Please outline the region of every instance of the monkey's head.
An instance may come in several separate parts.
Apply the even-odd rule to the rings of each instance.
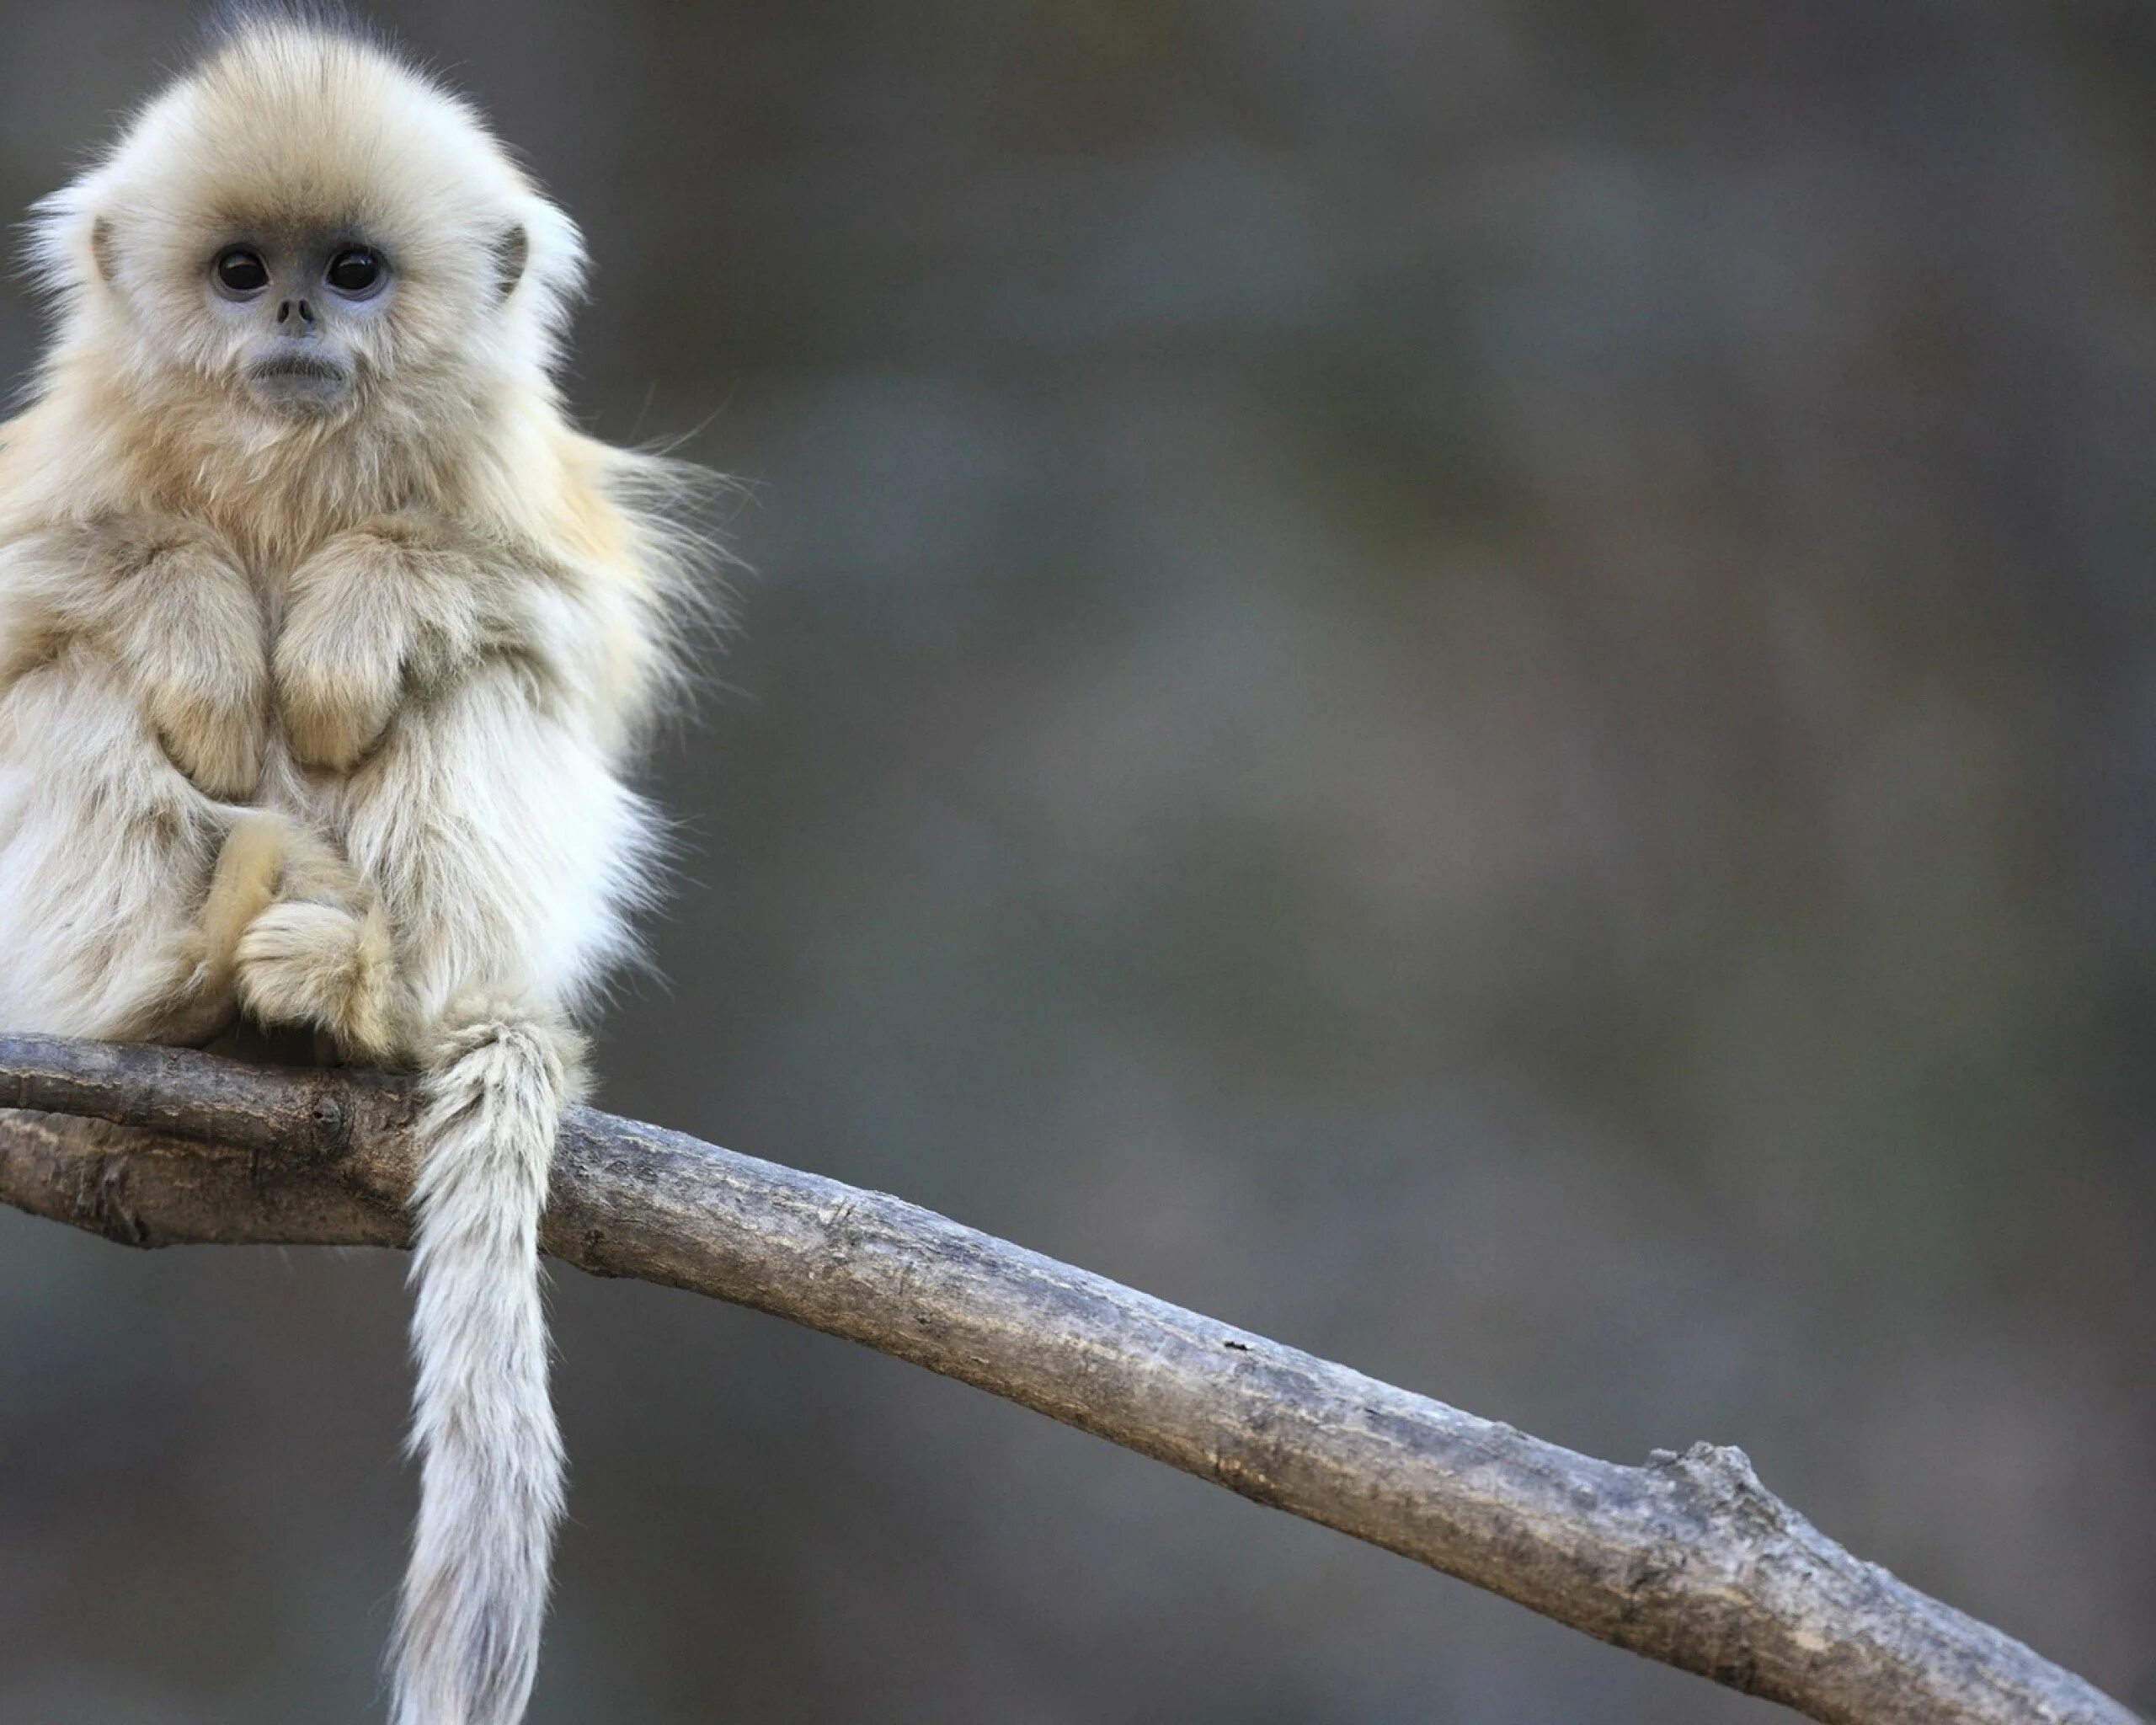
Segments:
[[[380,411],[421,436],[435,416],[461,414],[502,381],[544,384],[584,263],[577,230],[534,186],[467,104],[367,37],[270,13],[232,24],[203,61],[146,105],[98,166],[37,207],[35,259],[67,308],[59,354],[105,367],[129,399],[176,405],[188,400],[262,426],[320,424]]]

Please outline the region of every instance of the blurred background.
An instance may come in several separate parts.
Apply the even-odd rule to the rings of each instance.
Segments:
[[[587,229],[597,264],[570,389],[602,435],[666,437],[740,478],[739,631],[651,771],[683,839],[677,891],[603,1033],[604,1102],[757,1154],[899,1193],[994,1232],[1598,1455],[1727,1440],[1833,1535],[2137,1703],[2156,1709],[2156,18],[2131,0],[1718,5],[1705,0],[927,0],[412,3],[378,14],[482,100]],[[560,1272],[552,1294],[575,1492],[535,1722],[1742,1722],[1771,1712],[913,1369],[710,1301]],[[203,1248],[140,1256],[5,1212],[0,1239],[0,1718],[28,1725],[264,1725],[368,1718],[414,1486],[402,1462],[403,1262],[387,1254]],[[12,12],[0,35],[0,208],[51,190],[190,39],[168,5],[78,0]],[[0,359],[19,376],[39,328],[19,283],[0,297]]]

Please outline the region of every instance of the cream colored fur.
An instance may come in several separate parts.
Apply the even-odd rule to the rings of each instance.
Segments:
[[[630,943],[623,918],[648,880],[654,820],[621,773],[669,677],[689,543],[666,524],[679,474],[670,464],[594,442],[566,421],[550,377],[584,262],[578,235],[461,102],[366,40],[269,15],[237,26],[205,60],[142,109],[101,163],[39,209],[35,253],[61,323],[30,405],[0,431],[0,1027],[56,1033],[201,1041],[242,1011],[265,1023],[310,1026],[350,1059],[412,1065],[424,1076],[427,1148],[416,1197],[415,1445],[423,1458],[421,1512],[399,1620],[393,1707],[398,1725],[511,1725],[531,1687],[563,1462],[548,1397],[536,1239],[557,1119],[582,1066],[571,1019]],[[236,238],[356,235],[394,264],[394,296],[344,333],[355,369],[349,396],[320,412],[273,411],[249,390],[236,317],[209,289],[211,262]]]

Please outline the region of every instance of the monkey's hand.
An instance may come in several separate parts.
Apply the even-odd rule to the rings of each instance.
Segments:
[[[244,798],[255,789],[259,776],[268,708],[268,663],[262,607],[248,578],[221,541],[205,529],[175,522],[127,525],[104,529],[110,580],[96,594],[94,626],[136,692],[147,719],[174,764],[207,794],[221,798]]]
[[[349,772],[374,750],[406,696],[424,696],[475,660],[486,644],[486,565],[446,527],[410,517],[392,516],[328,540],[292,577],[288,611],[275,650],[274,671],[282,720],[293,754],[304,765]]]

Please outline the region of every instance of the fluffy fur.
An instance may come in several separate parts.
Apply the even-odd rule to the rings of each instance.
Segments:
[[[462,101],[367,40],[284,14],[246,19],[133,120],[106,157],[37,211],[34,254],[60,325],[27,410],[0,430],[0,1027],[200,1042],[237,1015],[312,1029],[345,1058],[407,1065],[423,1073],[426,1150],[416,1195],[415,1445],[423,1458],[422,1509],[398,1623],[393,1706],[398,1725],[512,1725],[531,1686],[563,1465],[549,1401],[536,1237],[558,1115],[581,1069],[572,1018],[629,942],[623,918],[648,880],[654,820],[621,773],[668,679],[693,542],[668,525],[680,470],[583,436],[565,420],[551,377],[584,262],[579,237]],[[387,260],[389,289],[345,302],[323,287],[322,259],[357,244]],[[236,244],[257,251],[275,280],[252,296],[227,291],[219,262]]]

